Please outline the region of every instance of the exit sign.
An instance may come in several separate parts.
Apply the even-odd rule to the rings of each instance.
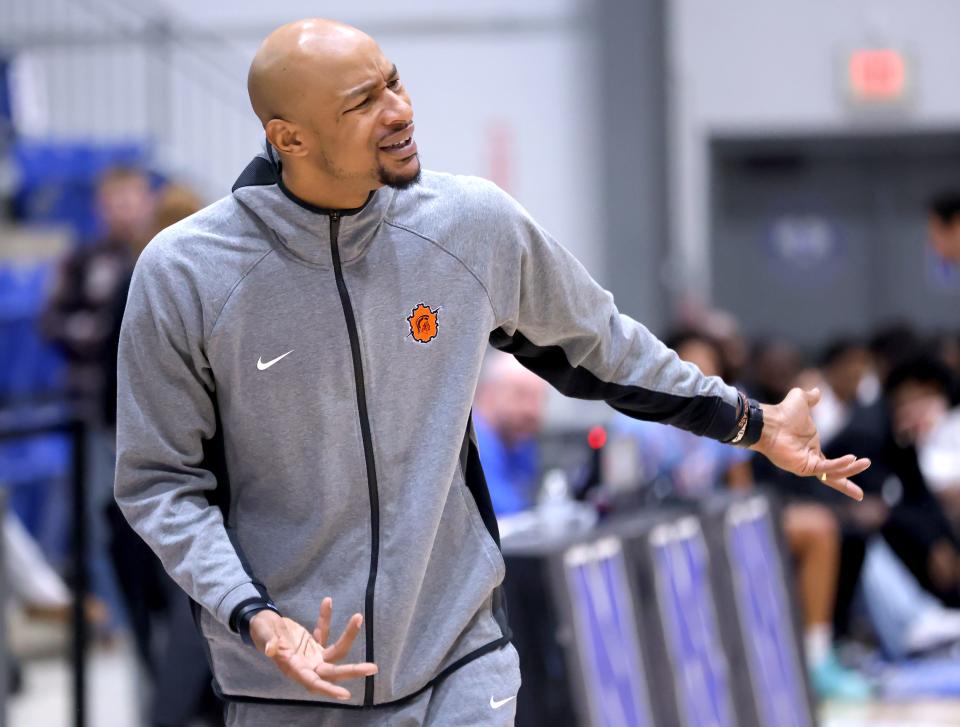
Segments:
[[[885,105],[902,101],[906,95],[909,87],[909,70],[906,58],[900,51],[889,48],[875,48],[871,49],[858,49],[851,52],[847,59],[846,73],[848,89],[853,101],[866,105]]]

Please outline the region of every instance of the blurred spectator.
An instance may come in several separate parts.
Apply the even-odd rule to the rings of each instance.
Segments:
[[[100,398],[100,413],[104,424],[113,429],[116,421],[116,384],[117,356],[121,324],[134,264],[146,243],[162,230],[200,210],[204,206],[199,197],[188,187],[180,183],[172,182],[162,187],[156,194],[152,217],[147,226],[149,236],[143,240],[143,244],[131,243],[128,247],[131,257],[131,263],[125,275],[116,286],[108,305],[109,313],[106,317],[110,322],[110,328],[102,349],[98,367],[104,374],[104,384]]]
[[[858,480],[865,493],[864,501],[855,507],[836,501],[846,518],[864,534],[880,533],[925,588],[951,607],[960,604],[960,551],[957,547],[957,540],[938,500],[931,495],[920,468],[913,440],[904,437],[902,429],[906,425],[902,417],[899,426],[892,419],[891,383],[896,384],[899,376],[893,376],[903,364],[894,364],[887,377],[884,400],[872,406],[854,408],[848,425],[824,449],[829,457],[853,445],[871,459],[874,465]]]
[[[111,334],[118,323],[114,300],[128,279],[136,256],[144,245],[152,221],[154,198],[149,178],[145,171],[134,167],[114,167],[105,172],[97,184],[96,204],[103,231],[101,239],[75,247],[59,265],[40,322],[41,331],[64,353],[67,364],[66,393],[78,404],[78,412],[86,421],[87,503],[90,533],[92,589],[106,602],[111,614],[108,631],[116,631],[122,623],[122,601],[107,553],[105,509],[113,500],[114,445],[112,431],[105,426],[101,402],[105,392],[112,389],[110,376],[113,369],[104,366],[104,360],[111,348]]]
[[[0,536],[4,541],[5,562],[1,565],[6,568],[7,578],[12,595],[25,606],[43,611],[57,611],[65,614],[71,605],[72,597],[68,588],[59,575],[47,562],[39,547],[15,515],[7,514],[2,522],[2,532]]]
[[[960,405],[960,333],[945,331],[935,337],[934,349],[936,355],[945,366],[949,369],[952,381],[952,387],[949,393],[950,402],[952,406]]]
[[[929,208],[929,235],[935,252],[946,260],[960,263],[960,191],[950,190],[937,195],[931,202]]]
[[[151,238],[164,229],[182,220],[198,211],[203,207],[203,203],[193,190],[185,185],[175,182],[171,182],[163,187],[158,193],[151,231]]]
[[[838,339],[827,347],[821,359],[819,387],[822,395],[820,403],[813,409],[812,415],[819,432],[822,444],[826,445],[847,423],[854,407],[859,403],[869,403],[879,393],[873,370],[871,353],[865,345],[851,337]],[[872,382],[869,393],[862,394],[865,382]]]
[[[832,645],[832,625],[839,561],[839,530],[837,521],[829,509],[815,503],[791,503],[784,508],[782,525],[791,552],[798,562],[798,589],[802,599],[805,630],[805,650],[814,687],[821,697],[861,699],[869,695],[869,685],[861,676],[843,668],[835,657]],[[700,499],[707,496],[725,484],[737,489],[748,489],[753,483],[749,462],[752,452],[702,438],[676,428],[619,416],[613,426],[613,435],[607,449],[610,457],[633,456],[631,467],[641,481],[680,497]],[[668,336],[664,342],[684,360],[693,363],[707,376],[721,375],[724,359],[723,350],[716,340],[705,334],[687,331]],[[624,462],[610,463],[604,468],[623,470]],[[623,447],[624,438],[634,446]]]
[[[615,456],[630,459],[626,467],[622,461],[614,465],[621,471],[628,471],[633,479],[641,482],[654,490],[654,495],[672,495],[687,498],[697,498],[707,495],[723,483],[738,486],[749,485],[753,480],[748,462],[753,454],[750,450],[732,447],[715,440],[697,436],[689,432],[673,427],[617,415],[613,426],[615,434],[605,450]],[[684,331],[665,337],[664,343],[679,354],[681,359],[696,364],[706,375],[720,375],[723,364],[723,355],[719,343],[706,335],[691,331]],[[626,437],[637,446],[620,448],[615,440]]]
[[[794,344],[784,339],[769,338],[757,340],[752,347],[751,364],[748,374],[748,388],[752,396],[761,401],[780,402],[795,384],[804,366],[803,356]]]
[[[731,313],[714,309],[709,311],[705,316],[702,325],[694,327],[702,331],[716,342],[722,356],[720,374],[725,381],[732,384],[739,384],[745,377],[749,353],[747,342],[737,319]]]
[[[948,394],[952,384],[950,371],[941,361],[931,356],[920,355],[899,364],[891,373],[886,383],[890,405],[894,435],[899,442],[916,447],[921,471],[928,485],[942,504],[956,532],[960,532],[960,408],[951,410]]]
[[[221,724],[220,708],[210,686],[212,679],[201,638],[197,632],[188,598],[164,571],[157,557],[130,527],[112,500],[107,510],[112,539],[110,549],[123,593],[139,657],[150,682],[146,709],[151,727],[180,727],[202,719],[204,724]],[[108,385],[104,390],[102,413],[104,422],[113,430],[116,423],[116,388],[117,354],[122,317],[132,274],[132,267],[115,292],[110,306],[112,327],[101,363]],[[170,183],[159,190],[153,216],[147,228],[152,236],[201,209],[203,203],[191,189],[178,183]],[[145,245],[131,245],[130,249],[134,263]]]
[[[104,383],[102,356],[115,322],[112,304],[118,289],[126,282],[136,257],[148,238],[152,221],[154,199],[147,173],[135,168],[115,167],[105,173],[98,184],[96,200],[104,231],[102,239],[77,247],[59,266],[46,307],[41,317],[41,327],[46,336],[62,350],[68,362],[68,392],[83,399],[95,399],[100,396]]]
[[[513,356],[492,351],[485,363],[477,389],[473,418],[479,454],[495,512],[499,515],[509,515],[535,506],[540,468],[537,436],[542,427],[547,391],[546,382],[522,366]]]
[[[869,341],[868,345],[873,356],[873,364],[877,377],[881,382],[885,380],[891,370],[901,359],[910,357],[922,348],[922,339],[911,324],[903,322],[887,324],[875,330]]]

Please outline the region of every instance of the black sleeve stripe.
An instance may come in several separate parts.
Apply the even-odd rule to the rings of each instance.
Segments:
[[[548,382],[565,395],[581,399],[604,400],[614,409],[633,418],[670,424],[698,435],[720,440],[728,436],[736,424],[736,409],[721,398],[704,396],[687,397],[650,390],[642,387],[605,382],[584,367],[571,365],[561,346],[537,346],[518,331],[509,336],[501,327],[490,334],[490,344],[497,349],[514,355],[521,364]]]

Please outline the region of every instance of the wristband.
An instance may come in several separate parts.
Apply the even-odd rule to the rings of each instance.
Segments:
[[[725,443],[738,444],[745,435],[748,422],[749,412],[748,402],[745,395],[738,390],[738,403],[736,415],[736,423],[732,431],[726,438],[720,441]]]
[[[275,604],[267,600],[256,598],[242,602],[235,608],[230,620],[229,628],[239,634],[243,643],[254,646],[250,632],[250,623],[253,617],[262,610],[270,610],[280,615],[279,611]]]
[[[758,442],[761,436],[764,423],[763,416],[763,412],[759,402],[751,399],[748,403],[749,405],[749,413],[748,422],[745,434],[739,446],[750,447]]]

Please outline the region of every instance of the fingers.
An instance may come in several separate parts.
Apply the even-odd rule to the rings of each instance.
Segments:
[[[287,677],[296,682],[311,692],[331,697],[340,700],[348,700],[351,696],[349,691],[324,679],[313,670],[305,666],[283,670]]]
[[[354,664],[345,664],[341,665],[326,663],[320,665],[315,668],[315,673],[322,678],[329,681],[341,681],[351,679],[361,678],[374,675],[378,673],[378,666],[373,663],[366,662]]]
[[[831,477],[849,477],[859,474],[869,468],[871,461],[866,458],[858,458],[852,454],[831,460],[823,459],[816,463],[814,471],[814,476],[819,476],[824,473]]]
[[[858,501],[863,499],[863,490],[848,478],[858,475],[870,467],[871,461],[866,458],[859,458],[851,454],[831,460],[821,460],[816,466],[814,475],[828,486]]]
[[[863,500],[863,493],[862,489],[850,480],[845,478],[837,479],[832,479],[828,478],[823,484],[824,484],[851,498],[859,502]]]
[[[818,404],[821,398],[821,391],[816,387],[810,390],[804,390],[803,393],[808,406],[812,408]]]
[[[351,618],[344,630],[341,636],[334,645],[325,649],[323,654],[324,660],[328,662],[337,661],[344,658],[350,650],[363,622],[363,616],[357,612]]]
[[[332,615],[332,598],[327,597],[322,600],[318,619],[313,634],[314,639],[322,646],[326,646],[329,635],[329,631]]]
[[[276,657],[279,652],[279,637],[275,635],[270,638],[265,647],[264,653],[268,658],[273,659]]]

